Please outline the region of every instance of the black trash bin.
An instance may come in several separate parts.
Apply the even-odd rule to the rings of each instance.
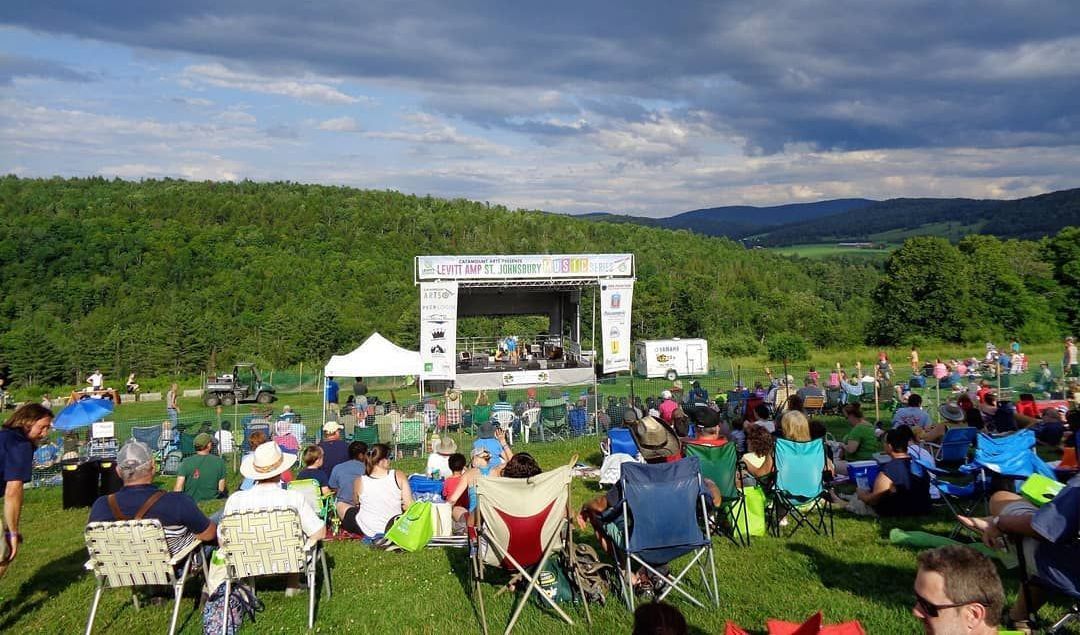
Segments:
[[[123,483],[116,470],[116,464],[115,460],[109,459],[103,459],[96,462],[100,475],[99,495],[104,496],[117,492],[123,487]]]
[[[91,506],[98,496],[100,476],[100,467],[97,463],[84,462],[82,463],[71,463],[62,465],[62,505],[64,509],[87,507]]]

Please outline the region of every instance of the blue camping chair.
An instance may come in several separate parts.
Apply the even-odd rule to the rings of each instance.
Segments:
[[[622,554],[625,560],[622,583],[627,606],[633,611],[632,566],[635,562],[663,581],[665,588],[655,600],[661,601],[674,589],[698,606],[704,608],[702,603],[681,586],[682,579],[696,563],[701,573],[704,589],[714,605],[719,606],[718,585],[706,504],[706,492],[701,475],[699,460],[690,456],[674,463],[654,464],[624,463],[621,470],[622,516],[625,523],[625,541]],[[663,565],[687,554],[693,554],[692,560],[675,576],[673,572],[663,573],[659,570]],[[711,585],[705,569],[705,554],[711,571]]]
[[[919,466],[927,476],[932,488],[936,488],[941,498],[954,517],[959,515],[974,516],[981,502],[984,508],[984,513],[978,515],[989,515],[987,491],[987,481],[985,475],[981,470],[966,474],[941,468],[914,456],[912,466]],[[950,538],[956,539],[965,529],[962,523],[956,522],[949,535]]]
[[[780,521],[786,515],[794,521],[788,536],[793,535],[801,527],[805,525],[817,534],[834,535],[831,501],[824,487],[822,474],[825,466],[825,457],[822,440],[818,439],[808,442],[796,442],[777,438],[775,446],[775,481],[770,502],[767,511],[767,520],[774,535],[779,537],[781,533]]]
[[[1011,480],[1024,480],[1035,472],[1056,480],[1056,476],[1052,468],[1043,461],[1035,452],[1036,438],[1033,430],[1026,429],[1000,436],[993,436],[982,432],[977,436],[975,456],[971,463],[961,467],[961,471],[970,472],[985,470],[998,477]]]
[[[940,444],[926,443],[927,446],[935,449],[934,459],[939,466],[959,466],[967,463],[969,459],[969,453],[979,434],[979,430],[972,427],[954,427],[946,430]]]
[[[273,438],[270,424],[264,420],[259,422],[251,421],[243,425],[243,437],[241,443],[241,451],[243,455],[253,450],[249,446],[249,436],[256,431],[262,431],[266,436],[268,440]]]
[[[630,430],[624,427],[615,427],[607,431],[608,446],[606,450],[601,444],[601,449],[605,456],[610,454],[623,453],[633,457],[637,457],[639,453],[638,448]]]
[[[587,432],[588,412],[586,407],[574,407],[568,410],[568,419],[571,436],[584,436]]]
[[[131,437],[137,441],[144,443],[149,447],[159,461],[163,459],[165,446],[161,443],[162,427],[159,423],[159,425],[146,427],[132,427],[131,432]]]

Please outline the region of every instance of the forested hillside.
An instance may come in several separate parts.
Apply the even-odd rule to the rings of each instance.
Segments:
[[[634,306],[634,337],[705,336],[722,352],[752,352],[776,333],[798,333],[817,345],[861,341],[870,317],[870,293],[879,275],[872,267],[796,262],[761,250],[749,251],[729,241],[632,225],[594,223],[559,215],[517,211],[460,200],[450,201],[389,192],[284,183],[194,183],[167,180],[136,183],[100,179],[0,180],[0,353],[14,381],[51,383],[99,365],[114,377],[133,369],[143,375],[193,372],[244,357],[274,365],[323,360],[332,352],[353,346],[376,329],[404,346],[417,345],[418,293],[413,284],[413,257],[418,254],[635,252],[639,277]]]
[[[918,315],[919,292],[880,287],[882,273],[871,265],[787,258],[764,250],[748,250],[731,241],[631,224],[597,223],[570,217],[389,192],[287,183],[148,181],[138,183],[100,179],[34,180],[0,177],[0,371],[16,384],[53,384],[100,366],[108,375],[194,373],[244,358],[279,367],[301,361],[322,362],[333,352],[354,346],[376,329],[403,346],[417,345],[418,293],[413,284],[413,257],[418,254],[635,252],[639,281],[635,291],[633,337],[704,336],[721,355],[757,353],[781,334],[793,334],[813,346],[858,344],[873,339],[897,341],[921,334],[890,319],[897,296],[905,295],[904,315]],[[942,265],[948,281],[963,275],[974,282],[958,288],[957,318],[926,335],[950,339],[1018,332],[1029,339],[1057,337],[1058,323],[1075,322],[1075,309],[1080,262],[1075,231],[1045,244],[980,242]],[[1002,297],[985,293],[979,279],[1007,283],[1005,301],[1025,288],[1023,310],[988,306]],[[926,276],[922,259],[895,264],[894,275]],[[501,325],[472,322],[462,334],[497,333]],[[947,286],[933,297],[950,310]]]

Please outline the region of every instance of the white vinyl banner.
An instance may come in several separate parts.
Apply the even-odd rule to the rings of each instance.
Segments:
[[[420,350],[424,379],[442,379],[453,380],[456,376],[456,324],[458,305],[458,282],[426,282],[420,284]]]
[[[527,255],[422,256],[416,257],[415,281],[452,280],[466,281],[512,279],[632,278],[634,274],[634,254],[590,254],[556,255],[535,254]]]
[[[601,282],[601,322],[603,357],[603,373],[609,373],[630,370],[630,339],[631,313],[634,279],[627,280],[607,280]]]

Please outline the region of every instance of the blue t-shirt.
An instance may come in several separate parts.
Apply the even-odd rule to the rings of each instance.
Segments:
[[[325,397],[327,402],[332,403],[338,403],[339,397],[339,384],[332,379],[328,379],[325,388]]]
[[[195,535],[206,530],[210,523],[209,519],[198,507],[192,498],[182,493],[167,492],[145,513],[144,518],[159,520],[163,526],[183,526]],[[121,512],[129,518],[133,518],[139,509],[151,495],[159,490],[153,485],[148,484],[122,487],[116,494],[116,500]],[[88,522],[111,522],[117,520],[108,504],[107,495],[97,499],[91,508]]]
[[[896,410],[892,420],[893,427],[901,425],[906,425],[912,428],[926,428],[932,424],[931,418],[928,412],[916,407],[905,406]]]
[[[338,440],[323,440],[319,445],[323,450],[324,454],[323,461],[323,471],[332,476],[335,467],[349,460],[348,449],[348,444],[339,438]]]
[[[497,439],[491,438],[479,438],[474,441],[473,448],[482,447],[486,448],[491,456],[489,463],[489,467],[493,468],[503,463],[501,455],[502,451],[502,445]]]
[[[328,486],[329,478],[325,471],[321,469],[306,468],[298,473],[296,477],[297,480],[312,479],[316,480],[320,486]]]
[[[1080,477],[1073,477],[1065,488],[1035,514],[1032,519],[1032,527],[1044,540],[1039,540],[1035,553],[1035,557],[1038,577],[1053,586],[1074,596],[1079,592],[1078,585],[1080,581],[1080,542],[1077,538],[1080,527]]]
[[[32,479],[33,458],[35,449],[22,428],[1,428],[0,433],[0,496],[5,489],[8,481],[20,481],[28,484]]]
[[[363,462],[356,460],[348,460],[336,466],[332,471],[327,485],[336,491],[337,500],[352,505],[356,504],[353,492],[355,479],[366,474],[366,466]]]

